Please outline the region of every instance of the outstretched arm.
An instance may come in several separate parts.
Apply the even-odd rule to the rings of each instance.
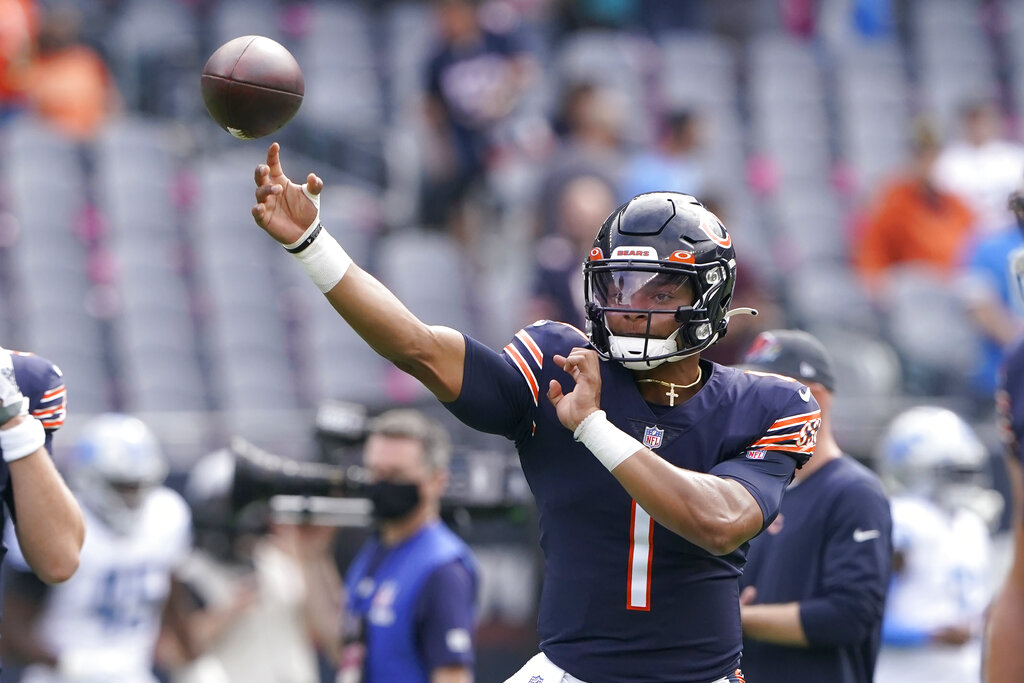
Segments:
[[[344,251],[325,230],[319,228],[319,197],[324,182],[314,174],[308,174],[304,186],[293,182],[285,174],[281,165],[279,144],[273,143],[268,150],[266,164],[259,164],[255,169],[256,201],[252,214],[258,225],[296,256],[335,309],[358,334],[379,354],[422,382],[438,399],[448,402],[458,397],[462,386],[465,343],[461,333],[448,327],[427,325],[410,312],[402,302],[374,277],[354,264]]]
[[[609,423],[600,410],[600,372],[598,355],[592,349],[574,348],[568,357],[554,356],[555,362],[575,379],[576,387],[568,394],[563,394],[560,383],[553,379],[548,389],[548,398],[555,407],[561,423],[595,454],[639,505],[664,527],[713,554],[720,555],[728,554],[758,533],[764,522],[762,510],[750,492],[736,480],[688,470],[673,465]]]

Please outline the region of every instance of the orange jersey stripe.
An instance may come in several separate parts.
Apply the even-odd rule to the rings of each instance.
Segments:
[[[514,335],[523,343],[539,367],[543,368],[543,355],[539,347],[529,334],[525,330],[521,330]]]
[[[40,419],[51,416],[55,414],[64,410],[64,406],[62,402],[61,404],[49,409],[37,409],[31,412],[33,416]]]
[[[46,392],[42,395],[40,400],[44,402],[55,399],[57,397],[66,393],[66,388],[63,384],[50,390]]]
[[[766,450],[775,451],[780,451],[800,453],[813,453],[814,447],[813,445],[803,446],[775,444],[753,444],[748,448],[755,448],[759,446]]]
[[[769,427],[767,431],[771,431],[777,429],[802,422],[806,422],[811,420],[820,416],[820,410],[798,415],[792,416],[778,420]]]
[[[538,383],[532,371],[529,367],[526,361],[515,347],[509,344],[504,349],[509,355],[527,381],[533,397],[534,403],[538,403],[539,388]]]

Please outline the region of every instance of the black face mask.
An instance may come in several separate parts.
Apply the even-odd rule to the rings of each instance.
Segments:
[[[373,504],[373,515],[375,519],[390,521],[400,519],[410,514],[420,503],[419,485],[414,483],[400,483],[388,481],[380,481],[367,486],[369,498]]]

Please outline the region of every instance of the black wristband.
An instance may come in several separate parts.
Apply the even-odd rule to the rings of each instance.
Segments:
[[[286,247],[286,251],[292,254],[297,254],[308,248],[318,236],[322,229],[322,223],[318,223],[315,229],[310,233],[308,237],[295,247],[291,248]]]

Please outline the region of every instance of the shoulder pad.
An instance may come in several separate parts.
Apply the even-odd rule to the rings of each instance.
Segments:
[[[567,355],[574,347],[589,346],[590,342],[583,332],[570,324],[545,320],[540,320],[518,331],[511,342],[503,348],[503,352],[523,376],[529,386],[536,405],[540,392],[540,383],[538,379],[544,368],[545,361],[555,355]]]
[[[29,409],[31,414],[40,421],[48,431],[55,431],[63,425],[66,415],[66,390],[61,370],[53,363],[45,358],[34,354],[21,352],[12,352],[12,361],[19,387],[24,395],[29,398]]]

